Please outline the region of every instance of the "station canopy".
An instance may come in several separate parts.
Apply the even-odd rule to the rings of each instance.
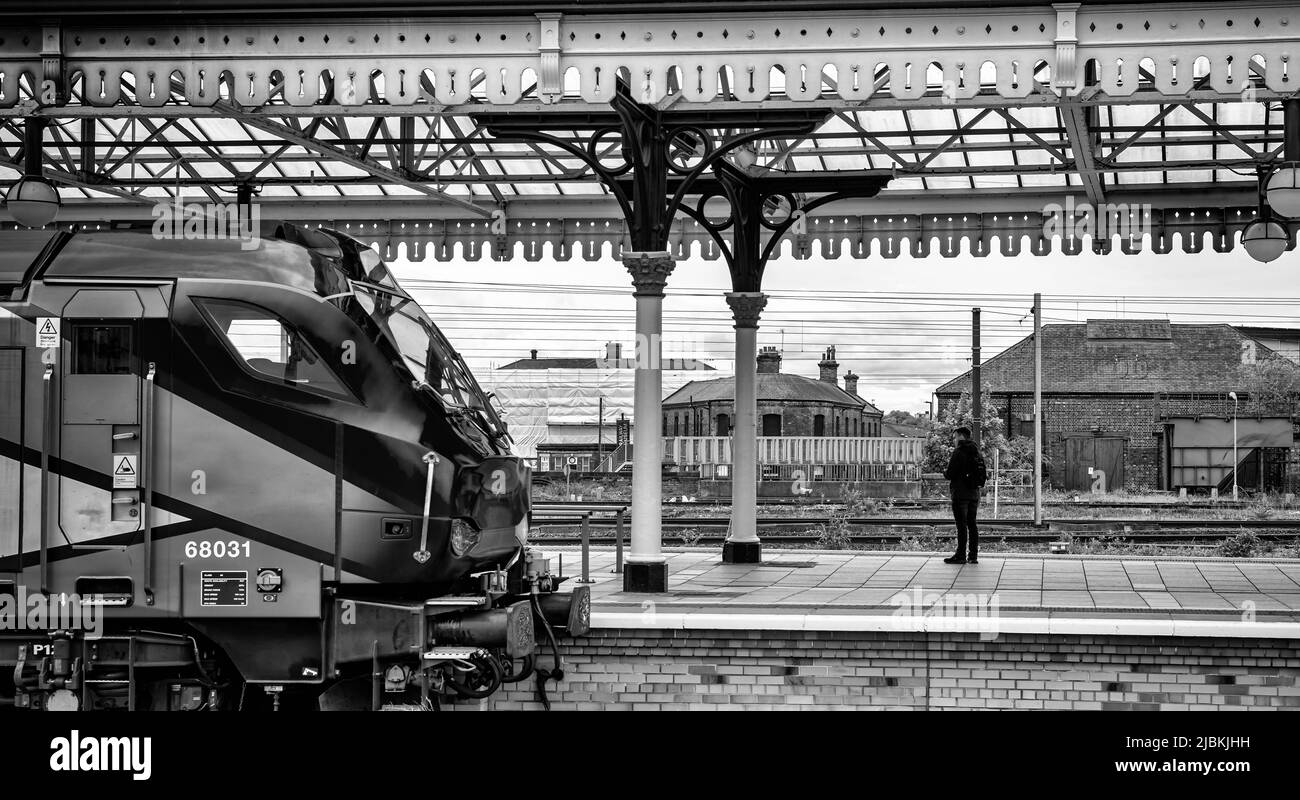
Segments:
[[[98,4],[51,1],[0,11],[0,191],[19,178],[25,161],[22,131],[28,117],[45,117],[44,175],[58,186],[63,204],[56,224],[148,220],[160,202],[229,203],[248,186],[263,217],[336,227],[410,260],[610,258],[627,240],[623,211],[590,165],[564,146],[498,139],[486,127],[503,114],[531,119],[566,143],[616,166],[626,142],[579,129],[576,120],[608,118],[615,91],[673,117],[727,120],[709,131],[715,141],[745,128],[739,110],[760,126],[765,115],[798,108],[816,112],[816,128],[805,135],[761,138],[745,168],[756,174],[888,176],[878,196],[823,205],[787,236],[787,254],[849,258],[1097,250],[1231,250],[1257,212],[1259,168],[1282,158],[1282,101],[1300,89],[1300,8],[1287,2],[1053,4],[948,1],[899,11],[882,2],[606,3],[384,3],[371,9],[327,0],[270,4],[126,1],[110,16]],[[1055,238],[1044,232],[1053,212],[1088,205],[1104,235]],[[679,254],[715,259],[719,251],[698,221],[678,214],[670,245]]]

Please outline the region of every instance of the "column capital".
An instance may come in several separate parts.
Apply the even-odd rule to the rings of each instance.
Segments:
[[[764,308],[768,299],[767,295],[761,292],[726,292],[725,297],[732,310],[736,328],[757,328],[760,315]]]
[[[675,262],[671,254],[666,251],[649,252],[641,251],[625,251],[622,255],[623,264],[632,276],[635,296],[663,296],[667,279],[675,267]]]

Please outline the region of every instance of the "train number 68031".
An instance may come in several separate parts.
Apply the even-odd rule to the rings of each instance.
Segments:
[[[246,558],[251,556],[251,545],[249,541],[241,541],[235,540],[225,541],[219,540],[214,542],[204,541],[199,542],[187,541],[184,547],[184,554],[186,558]]]

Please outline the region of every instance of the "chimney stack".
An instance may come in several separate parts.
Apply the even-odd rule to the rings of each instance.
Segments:
[[[826,349],[823,360],[819,362],[820,374],[820,380],[834,384],[838,384],[838,363],[835,359],[835,347],[831,346]]]
[[[536,360],[538,356],[538,351],[537,349],[533,349],[531,350],[530,351],[532,360]]]
[[[844,388],[847,393],[855,397],[858,397],[858,386],[859,376],[855,374],[850,370],[844,377]]]
[[[775,347],[762,347],[757,357],[757,373],[762,374],[775,374],[780,372],[781,355]]]

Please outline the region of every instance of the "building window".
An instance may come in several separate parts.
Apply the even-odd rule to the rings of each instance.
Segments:
[[[852,435],[856,437],[858,434],[858,419],[854,417],[851,421],[852,429]]]
[[[716,416],[716,436],[730,436],[730,423],[729,414],[721,413]]]
[[[840,417],[837,415],[835,418],[834,428],[835,430],[835,436],[840,436]]]
[[[813,435],[817,437],[821,437],[825,436],[825,416],[822,414],[818,414],[814,416],[813,425]]]
[[[781,414],[764,414],[762,417],[762,436],[769,437],[778,437],[782,435],[781,430]]]

